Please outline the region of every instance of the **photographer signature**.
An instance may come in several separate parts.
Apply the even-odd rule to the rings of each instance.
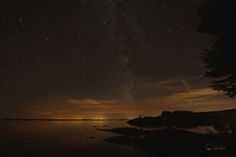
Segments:
[[[205,149],[208,151],[222,151],[226,150],[226,146],[222,145],[218,145],[213,143],[208,143],[205,145]]]

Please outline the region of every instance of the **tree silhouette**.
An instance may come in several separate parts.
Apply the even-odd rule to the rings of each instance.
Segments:
[[[222,1],[224,0],[206,0],[199,11],[199,14],[201,18],[198,28],[199,32],[207,33],[215,36],[216,38],[211,48],[206,50],[206,51],[203,55],[203,59],[206,63],[207,71],[206,76],[210,78],[211,85],[213,89],[217,90],[221,90],[226,92],[226,94],[232,97],[236,95],[236,54],[235,50],[236,39],[235,41],[236,29],[235,19],[234,15],[236,15],[236,8],[234,4],[234,0]]]

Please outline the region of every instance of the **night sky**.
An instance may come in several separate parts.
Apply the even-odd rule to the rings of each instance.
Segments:
[[[0,117],[55,118],[130,118],[140,114],[147,115],[156,115],[165,110],[185,110],[204,111],[234,108],[235,99],[229,98],[222,93],[210,89],[208,81],[204,75],[206,70],[201,55],[205,49],[210,47],[214,38],[208,35],[197,32],[197,28],[200,18],[197,14],[199,8],[204,0],[2,0],[0,4],[0,104]]]

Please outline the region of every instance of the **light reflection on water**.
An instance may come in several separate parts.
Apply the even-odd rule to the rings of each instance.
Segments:
[[[187,128],[180,128],[176,127],[173,129],[177,129],[191,132],[202,134],[216,134],[220,133],[219,131],[214,128],[214,126],[197,126],[199,127]],[[164,129],[167,127],[154,127],[150,128],[142,128],[142,130],[150,130],[148,131],[157,130]]]
[[[195,128],[191,128],[183,129],[184,130],[189,131],[197,133],[206,134],[216,134],[221,133],[215,129],[214,126],[199,126]]]
[[[104,142],[103,140],[117,135],[110,132],[106,132],[95,130],[99,128],[127,127],[126,121],[12,121],[10,122],[0,122],[0,146],[2,157],[20,156],[31,157],[45,157],[49,156],[52,157],[56,156],[69,157],[91,157],[89,156],[102,157],[110,156],[114,157],[118,156],[141,157],[150,157],[143,152],[141,152],[130,146],[123,146],[115,145]]]
[[[110,132],[106,132],[97,130],[99,128],[106,129],[118,127],[132,127],[127,124],[125,120],[109,121],[104,121],[4,121],[0,122],[0,145],[1,157],[23,156],[28,157],[52,157],[56,156],[67,157],[95,157],[104,157],[109,156],[115,157],[126,156],[133,157],[151,157],[147,153],[141,152],[137,150],[131,146],[125,146],[115,145],[104,142],[104,140],[118,135]],[[203,126],[198,128],[182,129],[185,130],[204,134],[211,133],[217,133],[213,126]],[[157,129],[156,127],[151,129]]]

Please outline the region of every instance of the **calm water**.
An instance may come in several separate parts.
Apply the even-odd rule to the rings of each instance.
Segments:
[[[6,122],[0,122],[0,156],[3,157],[55,157],[59,156],[64,157],[126,157],[124,156],[133,157],[149,157],[151,156],[143,152],[137,150],[131,146],[124,146],[109,144],[103,140],[116,135],[110,132],[106,132],[95,130],[98,128],[104,128],[123,127],[128,126],[125,121],[8,121],[10,122],[4,121]]]

